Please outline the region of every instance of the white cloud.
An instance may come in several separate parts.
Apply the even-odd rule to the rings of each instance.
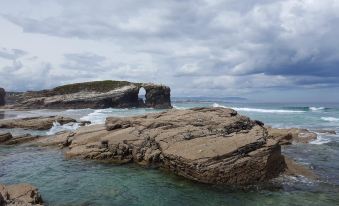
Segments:
[[[337,87],[339,78],[339,38],[339,30],[337,26],[339,22],[339,2],[335,0],[270,0],[240,1],[234,0],[192,1],[133,1],[127,0],[123,2],[78,0],[71,1],[33,0],[19,1],[5,0],[1,3],[6,10],[0,11],[0,27],[4,28],[0,34],[0,61],[1,85],[10,89],[39,89],[64,83],[103,79],[126,79],[132,81],[151,81],[169,84],[175,94],[184,94],[185,90],[197,94],[201,93],[210,94],[214,90],[220,90],[219,94],[239,93],[244,94],[259,89],[273,90],[277,88],[315,88]],[[34,74],[34,82],[29,84],[24,80]],[[11,75],[9,80],[4,74]]]

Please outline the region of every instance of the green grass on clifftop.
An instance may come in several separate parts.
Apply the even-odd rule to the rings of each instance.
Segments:
[[[112,90],[133,84],[136,84],[126,81],[118,81],[107,80],[103,81],[97,81],[80,83],[70,84],[57,87],[52,90],[53,93],[58,94],[67,94],[74,93],[82,91],[88,91],[103,92],[107,92],[111,90]]]

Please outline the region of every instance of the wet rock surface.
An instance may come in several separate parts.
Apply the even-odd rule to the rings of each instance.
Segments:
[[[306,129],[293,128],[285,129],[271,128],[273,127],[266,126],[266,128],[268,132],[268,138],[273,139],[279,142],[280,145],[286,145],[294,143],[308,143],[312,141],[317,139],[317,134]]]
[[[28,184],[24,184],[6,185],[0,184],[0,205],[3,206],[25,206],[42,205],[43,201],[38,191],[38,189],[33,186]]]
[[[258,123],[238,114],[233,109],[217,108],[195,108],[187,110],[170,110],[166,112],[133,117],[119,118],[107,118],[105,125],[94,125],[81,128],[75,132],[66,132],[55,136],[38,140],[36,144],[45,145],[56,145],[66,148],[65,153],[66,157],[78,157],[86,159],[103,160],[120,164],[132,162],[145,166],[165,169],[183,177],[200,182],[218,184],[248,184],[265,181],[277,176],[285,169],[284,157],[281,155],[280,146],[275,140],[269,139],[267,129]]]
[[[316,130],[314,131],[322,134],[336,135],[337,134],[335,130],[321,129]]]
[[[16,119],[10,119],[0,120],[0,128],[20,128],[38,130],[46,130],[50,129],[53,125],[54,122],[57,122],[62,125],[73,122],[77,122],[76,120],[68,117],[56,116],[42,116],[40,117],[32,117]]]

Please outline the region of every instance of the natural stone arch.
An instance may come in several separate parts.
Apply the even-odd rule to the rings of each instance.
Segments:
[[[145,99],[145,105],[146,107],[150,107],[158,109],[163,109],[172,108],[171,104],[170,95],[170,88],[166,86],[162,85],[157,85],[149,83],[144,83],[146,84],[141,84],[140,87],[142,87],[146,90]]]

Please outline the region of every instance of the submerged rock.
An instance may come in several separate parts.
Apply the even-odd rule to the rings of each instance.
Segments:
[[[287,157],[285,157],[286,168],[285,173],[285,174],[289,176],[302,176],[312,180],[315,180],[319,178],[314,172],[306,167],[306,166],[298,164],[293,160]]]
[[[43,117],[45,116],[42,116],[38,117],[32,117],[16,119],[10,119],[0,120],[0,128],[20,128],[38,130],[46,130],[50,129],[53,125],[54,122],[57,122],[62,125],[72,122],[77,122],[76,120],[68,117],[56,116],[49,116]]]
[[[321,129],[317,129],[319,130],[315,130],[315,132],[322,133],[323,134],[336,135],[337,134],[335,130]]]
[[[277,176],[285,170],[285,162],[280,150],[280,145],[275,141],[268,138],[267,130],[259,123],[239,114],[235,110],[222,108],[196,108],[187,110],[170,110],[166,112],[133,117],[117,118],[107,118],[105,125],[94,125],[81,128],[75,132],[70,132],[57,135],[53,138],[45,138],[38,141],[39,144],[48,145],[58,145],[69,148],[65,153],[67,157],[78,157],[89,159],[103,160],[118,163],[134,162],[141,165],[152,167],[158,167],[195,181],[206,183],[221,184],[247,184],[264,181]]]
[[[94,82],[87,82],[60,86],[50,90],[36,91],[27,92],[19,94],[16,94],[16,103],[13,108],[29,108],[27,109],[46,108],[60,109],[73,108],[77,109],[84,108],[90,108],[94,109],[101,108],[119,108],[142,107],[165,108],[171,108],[170,93],[170,88],[166,86],[153,84],[141,83],[133,83],[125,81],[96,81]],[[145,102],[138,97],[139,91],[142,87],[146,90],[145,98]]]
[[[308,143],[314,140],[316,140],[317,136],[317,134],[306,129],[293,128],[285,129],[272,128],[267,126],[266,129],[267,129],[269,138],[273,139],[279,142],[280,145],[283,145],[295,143]]]
[[[4,106],[5,104],[5,99],[6,93],[4,89],[2,88],[0,88],[0,106]]]
[[[27,184],[26,184],[4,185],[0,184],[0,205],[3,206],[9,205],[18,206],[25,206],[42,205],[43,201],[38,191],[38,189],[31,185]]]

